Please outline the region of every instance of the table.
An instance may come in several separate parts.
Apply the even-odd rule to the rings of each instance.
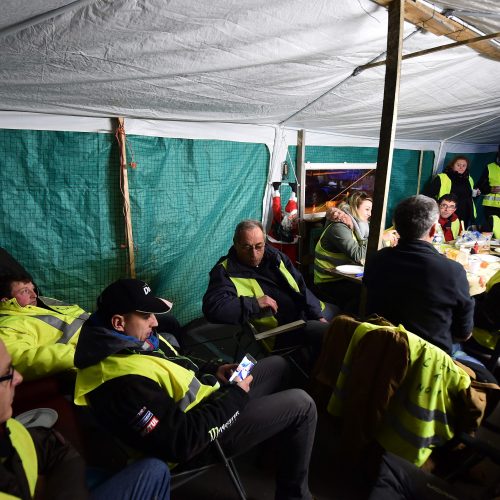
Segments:
[[[487,263],[487,265],[479,268],[476,272],[472,273],[469,270],[469,265],[461,259],[457,261],[462,264],[466,272],[467,279],[469,283],[469,291],[471,296],[479,294],[485,291],[485,286],[488,281],[500,268],[500,261]],[[445,244],[441,244],[440,250],[450,259],[454,254],[446,250],[457,250],[453,245]],[[488,253],[491,255],[499,256],[500,255],[493,250]],[[479,258],[482,254],[477,254]],[[468,255],[469,259],[473,255]],[[452,258],[453,261],[458,259]]]
[[[338,276],[351,281],[361,284],[362,282],[362,276],[358,276],[356,275],[343,273],[339,271],[335,268],[331,268],[326,270],[329,274],[331,274],[335,276]]]

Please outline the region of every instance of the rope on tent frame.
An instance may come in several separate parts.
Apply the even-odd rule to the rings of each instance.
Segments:
[[[115,135],[119,145],[120,151],[120,188],[123,198],[123,211],[125,226],[125,233],[126,245],[128,249],[129,265],[129,273],[131,278],[136,278],[135,261],[135,256],[133,238],[130,204],[130,197],[129,193],[126,149],[127,143],[123,117],[118,117],[118,124]],[[130,166],[134,169],[136,165],[135,162],[131,162]]]

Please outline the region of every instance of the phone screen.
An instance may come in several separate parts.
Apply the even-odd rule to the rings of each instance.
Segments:
[[[247,377],[250,373],[252,369],[257,362],[251,355],[247,353],[243,358],[236,369],[232,374],[229,380],[230,383],[236,383],[241,381]]]

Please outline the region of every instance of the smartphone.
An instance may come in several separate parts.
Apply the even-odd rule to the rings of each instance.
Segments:
[[[250,373],[252,369],[257,362],[251,355],[247,353],[240,362],[235,371],[234,371],[229,379],[229,383],[237,383],[241,381],[247,377]]]

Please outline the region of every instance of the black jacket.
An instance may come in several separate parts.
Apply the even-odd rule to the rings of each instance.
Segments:
[[[463,266],[438,253],[431,244],[420,240],[402,241],[395,247],[381,249],[366,263],[363,280],[367,288],[367,312],[381,315],[396,325],[401,324],[407,329],[441,348],[450,354],[453,340],[460,341],[467,339],[472,330],[473,324],[474,302],[469,293],[469,286]]]
[[[270,245],[266,245],[264,255],[261,263],[257,268],[244,265],[238,261],[234,247],[231,247],[227,256],[221,258],[211,271],[208,288],[203,298],[203,313],[208,320],[217,323],[236,324],[243,323],[262,313],[255,297],[238,297],[236,289],[230,278],[248,278],[257,280],[264,293],[275,300],[278,305],[278,312],[275,316],[279,325],[300,319],[307,320],[317,320],[323,317],[320,302],[307,287],[301,274],[293,265],[288,257]],[[292,289],[279,270],[281,260],[298,285],[299,293]],[[228,258],[227,271],[220,263]]]
[[[125,375],[106,382],[88,394],[89,401],[95,415],[102,424],[126,443],[146,453],[171,462],[183,462],[202,451],[212,440],[214,427],[220,432],[226,431],[244,408],[248,399],[246,392],[235,385],[226,385],[185,413],[180,410],[173,399],[155,382],[149,378],[137,375]],[[195,364],[188,358],[177,355],[164,343],[160,341],[160,349],[152,352],[141,352],[136,350],[137,344],[115,331],[101,326],[97,315],[93,315],[83,326],[75,352],[75,367],[80,368],[90,366],[112,354],[138,354],[162,357],[195,371],[198,379],[202,379],[203,375]]]

